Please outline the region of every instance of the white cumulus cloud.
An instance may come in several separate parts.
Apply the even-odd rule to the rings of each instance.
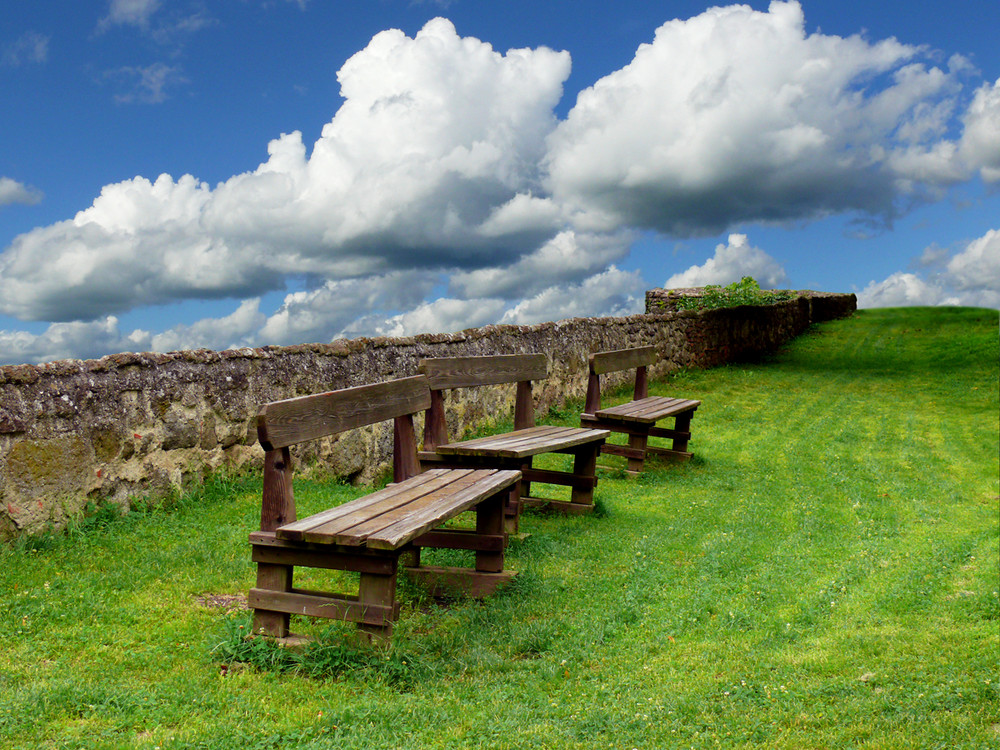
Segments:
[[[576,317],[605,316],[618,316],[636,314],[643,311],[645,284],[640,273],[622,271],[612,264],[606,271],[590,277],[578,284],[559,285],[548,288],[525,300],[505,312],[500,322],[525,325]]]
[[[344,334],[352,334],[357,331],[363,334],[368,327],[371,332],[384,336],[407,336],[425,333],[452,332],[496,323],[504,312],[504,301],[499,299],[465,299],[441,298],[418,306],[412,310],[389,318],[383,322],[360,321]]]
[[[41,334],[31,334],[27,332],[0,330],[0,364],[17,364],[27,362],[39,362],[63,359],[79,359],[96,358],[112,352],[133,351],[149,351],[151,343],[149,333],[136,330],[130,337],[121,334],[117,317],[109,316],[99,320],[80,322],[53,323]]]
[[[436,18],[411,39],[399,31],[381,32],[338,73],[345,101],[308,155],[299,133],[284,135],[268,144],[269,159],[252,172],[237,175],[213,189],[191,176],[132,179],[105,187],[92,206],[68,220],[18,236],[0,258],[0,312],[27,319],[58,320],[92,319],[148,304],[190,297],[252,297],[283,286],[287,274],[334,280],[383,275],[391,271],[488,267],[516,261],[556,234],[560,227],[551,207],[528,196],[539,181],[538,166],[569,68],[569,55],[543,48],[499,53],[482,41],[459,37],[450,22]]]
[[[42,196],[40,192],[8,177],[0,176],[0,207],[13,204],[21,204],[30,205],[38,203],[42,200]]]
[[[928,269],[923,273],[898,272],[881,281],[871,281],[858,295],[858,306],[864,308],[924,305],[928,306],[947,305],[1000,308],[1000,230],[990,230],[983,236],[968,243],[957,253],[950,255],[935,248],[923,254],[920,264]]]
[[[979,169],[983,180],[993,183],[1000,182],[1000,78],[992,85],[984,85],[978,89],[964,119],[964,130],[961,140],[961,153],[972,170]]]
[[[765,13],[744,5],[713,8],[691,19],[667,22],[657,30],[654,41],[640,47],[631,63],[581,92],[575,106],[550,139],[548,184],[556,200],[577,211],[579,227],[644,227],[679,236],[717,233],[738,222],[810,219],[845,212],[890,222],[903,198],[968,177],[970,165],[956,158],[956,144],[942,139],[968,66],[958,57],[945,70],[931,64],[925,50],[889,39],[872,43],[859,36],[847,37],[806,33],[803,9],[797,2],[772,2]],[[978,147],[970,143],[966,151],[975,162]],[[969,119],[987,127],[974,113]]]
[[[235,312],[220,318],[206,318],[189,325],[180,325],[158,334],[152,335],[150,343],[152,350],[161,352],[200,348],[222,350],[253,345],[256,333],[265,322],[265,317],[259,310],[259,299],[243,300]]]
[[[451,277],[450,288],[461,296],[470,297],[493,296],[510,299],[527,297],[559,283],[578,282],[605,269],[612,263],[625,257],[629,251],[630,243],[628,235],[588,235],[569,230],[561,232],[534,252],[509,265],[456,273]]]
[[[681,273],[671,276],[664,284],[665,288],[682,288],[712,285],[726,285],[739,280],[745,276],[751,276],[764,288],[777,288],[787,284],[788,279],[784,269],[775,259],[762,250],[749,244],[748,237],[742,234],[731,234],[727,245],[720,244],[716,246],[714,255],[702,265],[691,267]]]
[[[270,343],[291,344],[309,341],[328,341],[338,336],[346,335],[345,330],[361,335],[375,333],[385,317],[371,311],[399,310],[417,307],[433,287],[437,276],[420,272],[393,272],[388,274],[358,279],[330,280],[317,289],[296,292],[286,296],[280,308],[270,316],[259,333],[259,338]]]

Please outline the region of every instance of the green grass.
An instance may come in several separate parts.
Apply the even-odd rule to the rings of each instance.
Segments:
[[[741,747],[987,748],[1000,744],[1000,558],[998,520],[998,317],[995,311],[960,309],[873,310],[815,328],[768,361],[680,374],[652,386],[653,393],[702,399],[693,424],[695,460],[683,465],[655,464],[637,480],[606,469],[598,488],[601,517],[569,518],[528,513],[521,522],[529,537],[511,546],[508,565],[522,574],[511,590],[484,603],[428,601],[412,584],[402,587],[404,609],[391,650],[381,653],[355,649],[342,625],[295,623],[295,629],[320,636],[313,651],[295,654],[243,641],[248,616],[221,597],[245,593],[254,580],[246,538],[259,514],[260,479],[216,477],[172,508],[114,517],[106,513],[84,528],[0,551],[0,747],[399,748],[614,748]],[[295,485],[300,515],[357,496],[365,489],[305,481]],[[573,407],[549,416],[572,424]]]

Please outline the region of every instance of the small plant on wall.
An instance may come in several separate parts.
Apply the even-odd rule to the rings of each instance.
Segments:
[[[706,285],[702,294],[678,297],[675,302],[677,309],[686,310],[727,308],[743,305],[762,305],[787,300],[794,297],[794,292],[763,290],[753,277],[743,276],[740,281],[734,282],[724,287],[719,285]]]

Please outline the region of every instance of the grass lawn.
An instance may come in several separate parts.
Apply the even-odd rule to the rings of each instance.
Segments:
[[[621,748],[742,747],[984,748],[1000,746],[1000,522],[997,311],[941,308],[868,311],[815,328],[768,361],[679,374],[651,385],[651,393],[702,399],[693,424],[695,460],[681,465],[653,464],[640,478],[628,479],[609,456],[596,494],[603,512],[583,519],[526,513],[521,528],[531,536],[512,544],[507,562],[521,577],[505,593],[483,603],[435,604],[407,584],[392,649],[385,653],[354,650],[343,626],[294,622],[294,630],[320,636],[312,651],[296,654],[241,640],[250,620],[233,600],[251,587],[254,574],[246,538],[259,519],[260,478],[215,478],[171,509],[93,518],[70,532],[0,550],[0,748]],[[365,488],[301,482],[295,495],[301,515],[364,493]],[[572,423],[579,404],[548,419]]]

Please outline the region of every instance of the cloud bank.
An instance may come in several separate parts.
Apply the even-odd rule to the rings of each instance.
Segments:
[[[924,50],[891,39],[872,43],[862,38],[806,34],[802,8],[796,3],[773,2],[767,14],[739,6],[711,9],[689,21],[674,20],[658,28],[654,42],[640,47],[631,63],[581,93],[576,105],[550,139],[547,183],[555,200],[579,213],[579,221],[598,227],[625,225],[653,229],[674,236],[715,234],[736,223],[805,220],[852,212],[867,220],[889,224],[908,201],[969,178],[980,168],[985,179],[996,181],[998,89],[981,89],[964,118],[964,132],[958,143],[944,138],[961,97],[968,62],[955,56],[944,69],[929,64]]]
[[[785,286],[789,281],[784,269],[776,260],[760,249],[750,245],[747,236],[742,234],[730,234],[727,245],[717,244],[714,256],[700,266],[693,266],[681,273],[671,276],[664,284],[664,288],[676,288],[697,287],[711,285],[727,285],[741,279],[745,276],[751,276],[764,288],[777,288]]]
[[[947,305],[1000,308],[1000,231],[991,230],[983,236],[968,243],[955,254],[930,248],[915,264],[922,268],[917,272],[898,272],[881,281],[871,281],[858,295],[858,307],[888,307],[922,305],[932,306]]]
[[[937,199],[947,187],[975,178],[1000,184],[1000,82],[970,90],[971,66],[959,56],[937,66],[927,50],[898,43],[806,33],[803,11],[797,2],[773,2],[766,13],[735,5],[664,24],[628,65],[583,91],[563,122],[554,115],[572,64],[568,53],[544,48],[497,51],[484,41],[459,35],[449,20],[434,19],[412,38],[397,30],[380,32],[337,73],[344,102],[309,150],[298,132],[282,134],[267,145],[267,160],[213,187],[191,175],[140,177],[105,186],[92,205],[72,218],[19,235],[0,255],[0,314],[54,324],[42,335],[0,333],[8,361],[68,356],[66,325],[79,337],[76,357],[116,348],[221,346],[325,340],[342,335],[450,330],[491,322],[522,322],[638,310],[644,280],[618,269],[637,230],[677,237],[718,234],[738,224],[800,222],[840,213],[885,226],[917,201]],[[229,317],[155,333],[118,331],[116,315],[184,299],[227,299],[237,307]],[[690,269],[670,283],[707,283],[726,269],[745,268],[765,285],[785,284],[783,269],[742,235],[734,235],[704,265]],[[103,25],[148,27],[161,5],[155,0],[112,0]],[[288,289],[291,278],[305,281],[273,311],[260,310],[260,296]],[[135,91],[155,98],[170,81],[154,72]]]

